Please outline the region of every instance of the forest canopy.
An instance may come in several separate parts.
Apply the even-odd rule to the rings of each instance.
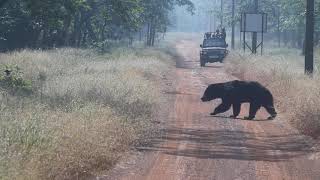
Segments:
[[[232,0],[115,0],[0,0],[0,51],[3,51],[22,48],[47,48],[67,46],[76,47],[103,46],[107,46],[110,40],[120,41],[125,40],[131,43],[135,39],[143,40],[149,46],[154,45],[157,35],[168,31],[169,26],[174,27],[180,31],[191,31],[189,30],[205,31],[209,30],[208,26],[210,13],[214,16],[214,23],[218,26],[222,17],[223,26],[230,27],[233,22],[239,27],[240,16],[241,12],[253,10],[253,0],[235,0],[235,18],[232,18]],[[268,14],[268,33],[273,37],[277,37],[286,45],[293,47],[302,48],[305,34],[305,24],[306,4],[306,0],[259,0],[259,11],[263,12]],[[315,13],[316,17],[315,34],[315,41],[318,45],[320,39],[320,0],[315,0]],[[196,13],[193,17],[181,11],[181,8],[186,9],[187,13],[191,14]],[[223,2],[222,11],[221,10],[221,2]],[[178,11],[173,11],[179,6]]]
[[[116,40],[127,39],[131,40],[138,34],[144,36],[148,45],[153,45],[155,38],[157,32],[166,32],[169,21],[169,13],[176,6],[185,6],[189,12],[194,12],[194,4],[189,0],[8,0],[0,0],[0,51],[22,48],[48,48],[65,46],[82,47],[98,44],[107,44],[106,40]]]

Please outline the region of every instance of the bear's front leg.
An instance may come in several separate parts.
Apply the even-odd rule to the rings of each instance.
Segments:
[[[217,107],[215,108],[214,112],[209,115],[215,115],[225,112],[229,110],[231,106],[231,104],[221,103],[223,104],[221,104]]]
[[[248,120],[252,120],[254,119],[256,114],[259,109],[260,109],[261,105],[257,103],[250,103],[249,116],[244,118],[244,119]]]
[[[233,115],[230,116],[230,118],[238,118],[236,117],[240,114],[241,108],[241,103],[237,103],[233,104]]]

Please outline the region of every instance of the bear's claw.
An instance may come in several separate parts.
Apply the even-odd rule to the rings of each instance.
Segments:
[[[211,116],[212,114],[212,116],[217,114],[213,112],[214,113],[210,113]]]
[[[272,116],[271,116],[267,118],[269,119],[267,120],[274,120],[276,118]]]

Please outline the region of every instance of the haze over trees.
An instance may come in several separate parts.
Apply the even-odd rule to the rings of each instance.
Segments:
[[[97,46],[103,46],[108,44],[107,40],[121,40],[125,39],[131,42],[134,37],[146,40],[147,45],[153,45],[157,33],[166,32],[169,21],[168,14],[176,5],[181,6],[185,6],[191,13],[194,9],[193,3],[189,0],[93,0],[2,0],[0,10],[0,51],[21,48],[46,48],[66,46],[78,47]]]
[[[268,14],[268,36],[276,42],[289,47],[302,48],[305,35],[306,0],[259,0],[259,11],[263,12]],[[253,0],[235,0],[235,19],[232,19],[232,0],[223,0],[223,13],[221,13],[220,0],[193,0],[196,7],[196,12],[195,14],[198,21],[204,21],[199,25],[200,22],[194,21],[192,17],[188,15],[181,10],[177,12],[174,17],[178,18],[177,22],[181,22],[175,27],[181,31],[184,29],[188,29],[187,31],[191,29],[198,32],[209,31],[210,29],[210,20],[211,18],[211,23],[212,29],[217,28],[220,24],[220,18],[223,17],[223,26],[231,29],[232,22],[235,22],[237,29],[240,25],[241,12],[252,11],[254,5]],[[320,40],[320,0],[315,0],[315,44],[318,45]],[[184,24],[180,23],[183,21],[187,23]],[[212,17],[210,18],[210,13],[212,14]],[[235,32],[239,32],[238,28]]]

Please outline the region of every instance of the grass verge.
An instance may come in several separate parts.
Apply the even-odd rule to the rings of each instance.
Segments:
[[[320,79],[317,72],[314,78],[310,78],[304,74],[303,63],[303,56],[299,56],[299,52],[296,52],[288,50],[284,52],[272,51],[263,56],[250,56],[235,52],[231,53],[226,62],[227,71],[237,77],[243,80],[250,80],[257,81],[268,87],[273,93],[278,111],[283,115],[284,119],[288,119],[290,123],[304,134],[315,137],[320,136],[320,106],[317,105],[320,104],[319,95],[320,97]]]
[[[91,50],[69,49],[59,49],[48,51],[38,51],[26,50],[4,54],[0,54],[0,63],[4,65],[17,65],[20,72],[19,77],[31,83],[32,93],[23,96],[10,93],[5,89],[1,88],[0,101],[0,179],[73,179],[92,174],[94,175],[109,168],[114,165],[123,153],[128,151],[133,144],[146,140],[155,128],[152,122],[154,111],[161,101],[157,81],[169,68],[169,57],[160,51],[149,49],[145,50],[139,49],[117,49],[108,54],[100,55]]]

